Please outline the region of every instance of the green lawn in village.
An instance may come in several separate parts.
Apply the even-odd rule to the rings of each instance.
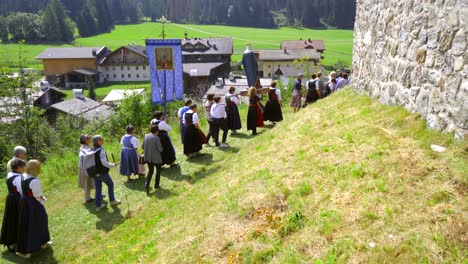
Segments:
[[[311,263],[463,263],[466,259],[466,193],[467,143],[456,143],[451,136],[426,129],[424,121],[400,107],[384,106],[369,98],[346,89],[295,114],[284,106],[285,121],[273,128],[268,126],[253,138],[244,128],[239,135],[228,139],[231,149],[204,148],[202,156],[187,161],[183,154],[176,120],[169,120],[175,129],[170,133],[178,153],[179,167],[162,171],[162,188],[148,196],[143,192],[143,180],[126,183],[116,169],[112,170],[117,197],[123,200],[123,205],[96,212],[93,205],[83,205],[82,191],[77,188],[77,150],[68,150],[62,155],[52,155],[44,166],[41,177],[48,200],[46,205],[53,244],[52,248],[35,254],[31,263]],[[4,250],[1,257],[2,263],[22,263],[19,258]],[[120,149],[118,142],[106,142],[105,149],[117,157]],[[445,145],[449,150],[442,154],[431,151],[430,144]],[[0,188],[0,215],[3,215],[5,188]],[[244,126],[246,117],[246,104],[240,108]],[[145,131],[139,131],[140,138]]]
[[[234,41],[234,52],[233,61],[239,60],[247,42],[252,43],[254,49],[279,49],[281,40],[314,39],[323,39],[327,50],[324,55],[325,59],[321,62],[325,65],[332,65],[338,61],[342,61],[348,65],[351,65],[352,58],[353,30],[316,30],[300,28],[291,28],[269,29],[235,27],[211,25],[167,24],[166,29],[167,38],[183,38],[186,31],[189,37],[232,37]],[[143,45],[146,38],[161,38],[161,24],[145,22],[145,23],[130,25],[117,25],[113,31],[109,33],[98,35],[93,37],[76,39],[74,45],[79,46],[106,46],[113,50],[119,47],[132,43]],[[41,63],[35,62],[34,57],[41,53],[45,48],[55,46],[71,46],[67,44],[59,45],[34,45],[26,44],[24,47],[24,57],[29,67],[41,68]],[[17,44],[0,44],[0,63],[6,63],[17,60],[18,52],[19,48]]]
[[[125,90],[141,89],[142,88],[149,90],[151,86],[150,82],[121,82],[123,83],[115,82],[111,82],[105,84],[101,86],[96,87],[95,90],[97,98],[95,98],[99,101],[100,101],[106,97],[109,92],[114,89]],[[73,90],[71,89],[61,89],[62,93],[63,92],[67,95],[66,99],[69,99],[73,97]],[[84,91],[86,96],[88,97],[88,91],[86,88]]]

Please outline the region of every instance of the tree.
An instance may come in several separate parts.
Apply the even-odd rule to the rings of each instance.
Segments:
[[[47,6],[44,13],[44,28],[47,36],[47,40],[56,41],[69,41],[73,40],[74,32],[74,26],[69,19],[64,8],[62,4],[59,0],[51,0]]]
[[[9,33],[8,28],[8,22],[7,18],[3,17],[0,17],[0,38],[2,42],[7,42],[8,40]]]

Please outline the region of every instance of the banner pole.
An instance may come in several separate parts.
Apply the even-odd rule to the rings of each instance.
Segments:
[[[167,95],[166,97],[167,91],[166,85],[167,81],[166,76],[166,71],[164,71],[164,105],[163,103],[164,109],[164,115],[167,116]]]

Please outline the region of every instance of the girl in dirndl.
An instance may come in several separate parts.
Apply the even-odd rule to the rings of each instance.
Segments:
[[[17,242],[18,230],[18,206],[21,196],[21,186],[22,174],[26,166],[25,161],[18,159],[11,161],[11,166],[12,172],[8,173],[6,178],[6,182],[8,193],[6,200],[3,220],[1,232],[0,243],[6,246],[9,250],[14,252],[14,246]]]
[[[268,101],[266,104],[265,108],[264,117],[265,121],[270,121],[274,124],[277,122],[283,121],[282,108],[281,110],[282,104],[281,92],[280,90],[276,88],[276,82],[272,82],[271,85],[270,89],[268,93]]]
[[[229,92],[225,96],[227,119],[227,121],[228,129],[232,131],[232,134],[236,134],[238,129],[239,130],[242,128],[240,116],[238,108],[240,101],[239,97],[235,94],[236,89],[234,87],[230,87]]]
[[[172,167],[176,167],[179,165],[175,163],[176,159],[176,152],[168,132],[172,131],[172,127],[167,124],[167,116],[165,116],[163,112],[159,111],[155,111],[154,118],[151,122],[151,125],[157,125],[159,130],[158,136],[160,140],[163,150],[161,154],[162,158],[162,165],[169,165]]]
[[[184,141],[184,154],[189,158],[190,158],[198,154],[198,152],[202,150],[203,144],[206,139],[200,129],[199,122],[199,118],[197,112],[197,106],[198,105],[194,104],[190,106],[190,110],[185,113],[183,117],[183,122],[185,126]]]
[[[249,98],[249,106],[247,120],[247,128],[248,130],[252,130],[252,135],[256,135],[257,133],[257,127],[263,127],[264,125],[263,115],[259,97],[257,96],[255,87],[251,87],[249,90],[248,94]]]
[[[128,181],[131,181],[131,175],[139,175],[139,162],[138,151],[137,153],[139,143],[138,139],[134,136],[135,132],[135,128],[129,124],[126,128],[127,134],[122,137],[121,142],[123,146],[120,157],[120,174],[124,176],[128,177]]]
[[[48,216],[45,209],[44,204],[47,199],[44,196],[41,184],[38,178],[37,178],[40,173],[41,163],[36,160],[30,160],[26,166],[26,172],[23,177],[22,182],[22,197],[19,204],[18,240],[17,241],[17,255],[26,258],[30,258],[32,253],[46,247],[51,245],[49,229],[48,228]]]

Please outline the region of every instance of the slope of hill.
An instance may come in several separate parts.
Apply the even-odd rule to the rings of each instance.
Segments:
[[[285,121],[272,128],[266,128],[255,138],[243,134],[229,138],[230,148],[225,151],[213,148],[206,149],[203,156],[190,160],[179,155],[181,168],[163,170],[162,189],[148,197],[144,194],[142,180],[127,184],[113,170],[117,196],[125,202],[120,206],[96,213],[93,206],[82,205],[82,192],[76,189],[76,153],[51,158],[44,167],[43,180],[49,201],[47,205],[51,232],[54,241],[53,250],[44,251],[33,257],[45,263],[61,262],[68,263],[292,263],[400,263],[441,262],[460,263],[466,260],[467,226],[466,206],[467,182],[467,142],[455,143],[450,135],[443,135],[426,129],[423,121],[399,107],[383,106],[367,97],[359,95],[349,90],[344,90],[294,115],[285,106]],[[430,144],[444,145],[449,149],[443,153],[431,152]],[[3,262],[18,262],[18,257],[4,251]],[[119,153],[117,142],[108,142],[108,152]],[[180,154],[181,149],[177,130],[172,135]],[[1,203],[3,207],[5,190],[1,188]],[[243,105],[241,115],[245,119],[246,109]]]
[[[247,42],[252,42],[254,49],[279,49],[281,40],[308,39],[324,39],[327,50],[324,55],[325,59],[322,63],[325,65],[332,65],[337,62],[342,61],[348,65],[351,65],[352,58],[353,30],[316,30],[297,28],[265,29],[204,25],[194,25],[168,24],[166,27],[166,33],[168,38],[183,38],[186,31],[190,37],[213,37],[226,36],[233,37],[234,41],[235,56],[233,56],[233,61],[239,60]],[[75,41],[75,45],[82,46],[106,46],[113,49],[132,43],[143,45],[146,38],[161,38],[161,24],[155,23],[143,23],[132,25],[117,25],[112,32],[88,38],[80,38]],[[19,45],[15,44],[0,44],[0,62],[9,62],[17,60]],[[32,45],[26,44],[23,48],[24,52],[23,57],[28,65],[40,63],[39,60],[35,62],[34,58],[44,50],[49,45]]]

